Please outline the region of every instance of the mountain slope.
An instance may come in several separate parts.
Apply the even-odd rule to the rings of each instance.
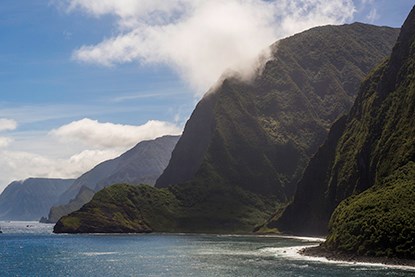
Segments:
[[[56,203],[63,192],[70,187],[74,180],[51,179],[43,178],[30,178],[23,181],[16,181],[9,184],[0,196],[0,220],[39,220],[42,216],[46,216],[48,213],[50,208]]]
[[[153,185],[165,168],[170,160],[171,154],[180,136],[165,136],[152,140],[144,141],[139,143],[134,147],[115,159],[102,162],[89,171],[85,173],[75,181],[71,188],[66,191],[60,199],[60,203],[66,203],[77,195],[81,187],[85,186],[95,191],[99,190],[106,186],[116,183],[123,183],[138,184],[143,183]]]
[[[61,217],[70,213],[78,209],[91,200],[93,193],[107,186],[118,183],[141,184],[145,184],[154,185],[156,180],[167,166],[173,150],[180,136],[164,136],[154,140],[144,141],[139,143],[134,147],[117,158],[101,163],[75,180],[73,184],[60,198],[59,203],[62,204],[52,208],[49,213],[48,222],[55,222]]]
[[[180,209],[175,209],[174,224],[162,227],[147,225],[151,230],[160,231],[206,232],[251,232],[255,226],[265,221],[279,205],[293,195],[296,183],[309,159],[323,141],[329,127],[339,116],[351,107],[358,85],[368,70],[389,55],[399,30],[356,23],[351,25],[318,27],[281,41],[271,47],[272,57],[251,81],[244,81],[236,76],[225,78],[209,91],[205,97],[200,101],[186,125],[184,132],[173,152],[171,161],[155,186],[167,192]],[[54,231],[61,232],[80,232],[90,226],[85,219],[95,215],[103,221],[97,232],[111,231],[115,229],[105,225],[109,222],[123,224],[122,220],[117,220],[107,207],[114,202],[104,193],[88,205],[84,206],[81,210],[61,219]],[[121,192],[123,187],[118,187],[121,202],[143,207],[135,198]],[[76,229],[66,229],[67,222],[83,222]],[[139,213],[139,219],[151,223],[151,214]],[[165,202],[159,200],[151,205],[167,206]],[[121,213],[129,213],[127,209],[116,210]],[[147,192],[149,197],[158,192]],[[144,206],[146,210],[152,209]]]
[[[192,184],[187,184],[159,189],[145,185],[135,186],[123,184],[118,184],[106,188],[96,193],[90,202],[84,205],[81,209],[61,218],[54,227],[54,233],[115,233],[126,232],[130,233],[165,232],[224,233],[244,233],[251,232],[254,225],[258,223],[258,218],[265,218],[270,215],[265,211],[271,210],[274,206],[272,201],[266,201],[262,198],[252,193],[239,189],[224,188],[213,184],[208,187],[195,189]]]
[[[268,224],[269,228],[277,228],[286,232],[314,234],[325,233],[330,216],[335,209],[330,221],[328,238],[325,246],[328,248],[362,255],[391,256],[403,258],[415,258],[415,245],[413,240],[415,233],[415,111],[415,7],[406,20],[389,60],[379,65],[368,77],[362,85],[361,90],[353,107],[344,124],[340,122],[338,130],[332,130],[336,135],[331,136],[314,158],[306,170],[293,202],[277,220]]]
[[[283,201],[292,196],[297,182],[309,159],[323,141],[331,124],[342,114],[349,110],[360,82],[369,70],[389,54],[398,33],[396,29],[378,27],[356,23],[351,25],[318,27],[283,40],[272,46],[272,59],[266,63],[264,70],[250,84],[235,78],[228,78],[201,100],[188,122],[167,168],[157,181],[156,187],[165,187],[169,185],[199,180],[201,185],[213,180],[228,185],[236,185],[253,192],[265,195],[272,195]]]
[[[357,111],[355,116],[361,114],[361,118],[365,118],[359,123],[354,123],[351,127],[369,128],[361,147],[358,157],[363,160],[356,166],[358,173],[356,187],[362,189],[371,186],[369,190],[345,201],[336,209],[330,222],[330,233],[325,244],[326,248],[366,255],[384,256],[415,259],[415,116],[415,6],[404,24],[400,35],[389,62],[377,71],[382,73],[379,79],[373,78],[371,86],[364,94],[363,109]],[[356,233],[355,228],[359,223],[367,223],[362,225]],[[353,136],[347,129],[345,135]]]
[[[70,200],[67,204],[61,205],[55,205],[51,207],[47,218],[41,220],[41,222],[48,223],[56,223],[61,217],[79,209],[85,204],[89,202],[93,197],[95,193],[95,191],[91,189],[86,186],[82,186],[75,198]]]

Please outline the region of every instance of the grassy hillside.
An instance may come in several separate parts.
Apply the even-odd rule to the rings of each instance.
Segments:
[[[163,136],[153,140],[143,141],[139,143],[131,149],[116,158],[102,162],[75,180],[71,187],[64,192],[61,196],[58,203],[49,210],[49,217],[44,221],[55,223],[63,216],[75,211],[91,200],[94,193],[107,186],[118,183],[141,184],[146,184],[153,185],[167,165],[174,147],[179,139],[179,136]]]
[[[240,233],[246,233],[251,232],[253,227],[259,219],[265,220],[270,215],[263,211],[274,209],[271,202],[246,191],[225,189],[214,185],[206,188],[195,187],[191,184],[158,189],[146,185],[136,186],[121,184],[111,186],[96,193],[92,200],[77,211],[61,218],[54,228],[54,232],[62,233],[142,233],[155,231],[162,232],[200,232],[221,233],[225,232]]]

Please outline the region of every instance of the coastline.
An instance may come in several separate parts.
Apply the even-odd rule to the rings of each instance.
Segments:
[[[381,264],[387,266],[401,266],[411,268],[415,271],[415,260],[404,259],[383,257],[379,257],[361,256],[354,254],[349,254],[341,252],[336,252],[328,250],[323,247],[319,246],[315,246],[313,247],[306,247],[301,249],[298,253],[303,256],[325,258],[330,261],[353,263]]]

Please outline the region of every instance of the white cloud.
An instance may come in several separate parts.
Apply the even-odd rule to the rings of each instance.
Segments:
[[[367,18],[367,19],[370,23],[374,23],[375,21],[379,19],[379,16],[376,8],[372,8],[366,18]]]
[[[15,130],[17,127],[17,122],[15,120],[3,118],[0,118],[0,132],[2,131],[6,131]]]
[[[181,91],[177,91],[176,87],[173,89],[168,89],[161,91],[159,91],[155,90],[151,92],[147,91],[143,91],[132,94],[113,97],[109,101],[117,103],[118,102],[127,102],[133,100],[141,99],[158,98],[163,98],[168,97],[179,96],[185,94],[185,92]]]
[[[352,18],[355,11],[355,7],[352,0],[275,0],[271,1],[255,0],[213,0],[209,1],[193,0],[173,0],[169,1],[141,0],[68,0],[67,6],[70,11],[80,10],[97,17],[104,15],[115,15],[118,31],[115,35],[95,45],[82,46],[72,54],[76,60],[108,66],[129,62],[166,64],[174,70],[199,94],[205,92],[227,69],[237,69],[244,66],[275,40],[318,25],[343,23]]]
[[[367,22],[372,24],[380,18],[380,16],[378,13],[375,3],[376,5],[375,0],[359,0],[361,1],[357,1],[358,7],[358,12],[364,14],[366,14],[365,18],[367,21]]]
[[[90,165],[95,165],[101,161],[107,160],[111,159],[120,155],[119,151],[117,151],[113,149],[108,149],[110,150],[85,150],[81,152],[71,156],[68,161],[68,163],[73,164],[80,165],[81,168],[88,168],[92,166]],[[84,173],[84,171],[81,172]]]
[[[108,14],[115,14],[121,19],[125,20],[128,19],[133,20],[137,17],[148,16],[152,14],[151,18],[146,18],[149,20],[155,21],[154,17],[159,20],[162,20],[161,15],[166,19],[167,16],[171,15],[173,11],[179,11],[192,3],[200,2],[200,0],[171,0],[167,1],[163,0],[125,0],[121,1],[107,0],[102,0],[98,1],[94,0],[67,0],[68,10],[82,9],[91,14],[97,17]]]
[[[141,141],[152,139],[165,135],[181,134],[181,128],[171,123],[153,120],[138,126],[107,123],[102,123],[87,118],[61,126],[49,132],[32,132],[28,131],[13,133],[13,138],[4,137],[0,137],[0,193],[5,186],[14,180],[18,180],[35,177],[77,178],[100,162],[117,157]],[[13,145],[9,144],[13,139]]]
[[[4,186],[10,183],[11,181],[25,179],[29,177],[63,178],[76,178],[96,165],[101,162],[116,157],[122,153],[114,150],[86,150],[67,158],[56,159],[41,155],[28,152],[16,151],[0,151],[1,158],[0,161],[1,182],[0,191],[4,189]]]
[[[140,141],[155,138],[166,134],[177,135],[181,133],[181,129],[175,125],[170,123],[155,120],[151,120],[144,124],[139,126],[125,125],[109,123],[101,123],[95,120],[86,118],[68,124],[51,131],[50,134],[59,138],[65,141],[70,140],[76,140],[82,142],[90,147],[102,147],[106,148],[125,147],[131,147]]]
[[[13,140],[11,138],[7,137],[0,137],[0,148],[4,148],[8,146]]]

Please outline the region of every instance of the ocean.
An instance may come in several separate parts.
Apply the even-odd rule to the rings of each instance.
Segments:
[[[32,222],[0,222],[3,232],[0,236],[0,276],[194,276],[340,276],[415,276],[415,268],[369,264],[330,262],[323,258],[310,258],[299,255],[297,251],[304,247],[318,244],[322,240],[317,238],[219,235],[166,234],[114,235],[59,235],[51,233],[53,225]]]

